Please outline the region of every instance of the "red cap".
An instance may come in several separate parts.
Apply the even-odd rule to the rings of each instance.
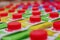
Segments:
[[[12,31],[16,30],[21,29],[21,23],[17,22],[9,22],[8,25],[8,31]]]
[[[44,4],[43,7],[45,8],[49,8],[50,5],[48,4]]]
[[[4,17],[8,16],[8,13],[4,12],[5,13],[0,13],[0,16],[3,17]]]
[[[14,12],[15,12],[15,9],[11,9],[7,12],[11,12],[9,13]]]
[[[33,7],[32,9],[33,11],[38,10],[38,7]]]
[[[0,20],[1,18],[1,13],[0,15]]]
[[[34,1],[34,4],[38,4],[38,2],[36,1]]]
[[[60,5],[57,5],[56,8],[58,10],[60,10]]]
[[[56,30],[60,31],[60,19],[59,21],[55,21],[53,24],[53,28]]]
[[[18,4],[14,7],[18,8],[20,5],[21,4]]]
[[[7,5],[6,8],[11,8],[11,6],[13,6],[12,2],[11,4]]]
[[[12,6],[8,5],[7,4],[6,8],[10,8]]]
[[[50,8],[45,8],[45,11],[48,12],[52,12],[52,9]]]
[[[19,7],[15,6],[10,9],[17,9]]]
[[[27,6],[30,6],[31,4],[31,2],[27,2]]]
[[[57,2],[55,2],[59,5],[60,4],[60,0]]]
[[[40,4],[36,2],[35,2],[33,6],[36,7],[40,6]]]
[[[50,18],[54,18],[59,17],[59,14],[57,12],[53,12],[49,14]]]
[[[42,1],[42,4],[45,4],[47,2]]]
[[[18,13],[24,13],[25,11],[25,9],[21,9],[23,10],[18,10]]]
[[[28,6],[26,5],[21,9],[28,9]]]
[[[13,6],[13,3],[8,4],[11,6]]]
[[[39,11],[34,11],[33,10],[32,15],[40,15],[42,13]]]
[[[33,7],[38,7],[40,5],[38,4],[34,4]]]
[[[4,8],[0,8],[0,11],[4,11]]]
[[[36,7],[38,7],[40,4],[36,1],[35,1],[33,6]]]
[[[18,10],[18,13],[23,13],[23,11],[22,10]]]
[[[57,6],[57,3],[55,2],[51,2],[50,4],[55,7]]]
[[[22,2],[20,2],[20,5],[24,5],[24,3]]]
[[[38,16],[33,16],[33,14],[30,18],[30,22],[33,23],[40,22],[41,20],[40,16],[36,15]]]
[[[30,35],[30,39],[33,40],[47,40],[48,35],[46,30],[35,30],[31,32]]]
[[[13,19],[21,19],[22,18],[22,14],[13,14]]]

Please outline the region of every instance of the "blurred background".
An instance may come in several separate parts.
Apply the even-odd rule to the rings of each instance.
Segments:
[[[13,3],[24,2],[25,3],[27,1],[36,1],[34,0],[0,0],[0,7],[8,5],[9,3]]]
[[[45,1],[43,2],[54,1],[59,2],[60,0],[0,0],[0,7],[7,5],[10,3],[15,3],[22,2],[33,1],[38,1],[40,2]]]

